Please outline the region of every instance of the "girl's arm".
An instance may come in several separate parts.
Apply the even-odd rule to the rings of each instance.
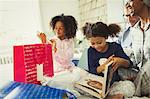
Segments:
[[[52,45],[52,48],[55,53],[57,50],[56,46],[56,42],[55,39],[47,40],[45,33],[41,33],[43,32],[37,34],[37,35],[40,39],[42,42],[43,43],[47,43]]]
[[[116,44],[115,45],[114,50],[115,48],[114,57],[111,57],[111,59],[113,62],[112,67],[114,71],[118,68],[120,67],[124,67],[127,68],[131,66],[132,65],[133,65],[132,61],[130,59],[124,52],[122,47],[120,46],[122,45]]]
[[[110,56],[107,61],[103,64],[97,67],[97,73],[100,73],[105,70],[106,66],[107,66],[111,65],[114,72],[115,71],[117,70],[117,68],[122,67],[127,67],[125,68],[129,67],[129,61],[123,58],[118,57]]]
[[[126,59],[118,57],[113,57],[112,60],[113,61],[112,66],[112,70],[115,71],[120,67],[123,67],[128,68],[130,64],[130,62]]]
[[[111,56],[107,59],[106,57],[104,60],[100,59],[99,61],[99,65],[100,63],[101,65],[97,67],[97,73],[100,73],[105,70],[106,66],[108,66],[112,64],[113,63],[112,58],[113,57],[115,56],[113,55]]]
[[[99,55],[95,54],[95,50],[94,52],[93,48],[90,47],[88,50],[88,68],[90,73],[98,75],[102,75],[97,72],[97,68],[99,65],[99,58],[97,58],[98,56]]]

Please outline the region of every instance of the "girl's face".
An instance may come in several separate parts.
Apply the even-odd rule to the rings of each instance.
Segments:
[[[65,35],[64,33],[65,31],[64,25],[61,21],[57,21],[54,28],[54,32],[55,32],[58,38],[63,39],[64,39]]]
[[[106,38],[104,37],[92,37],[90,38],[91,46],[91,47],[96,49],[98,52],[105,52],[107,49]]]

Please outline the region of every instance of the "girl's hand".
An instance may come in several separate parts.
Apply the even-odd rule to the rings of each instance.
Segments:
[[[42,43],[46,43],[47,39],[46,41],[46,35],[43,33],[41,32],[36,35],[41,39]],[[57,50],[56,46],[56,42],[55,39],[51,39],[51,40],[47,42],[50,43],[52,45],[52,49],[54,52],[54,54]]]
[[[46,43],[46,35],[43,33],[41,32],[36,35],[40,38],[40,40],[43,42],[41,43]]]
[[[123,65],[121,64],[122,62],[122,58],[116,57],[114,57],[111,59],[113,62],[111,66],[112,66],[112,71],[115,72],[119,67],[119,66]]]
[[[110,56],[102,65],[102,63],[98,63],[101,65],[97,67],[97,73],[100,73],[105,70],[106,67],[109,62],[111,62],[114,56],[115,55]]]
[[[113,73],[114,72],[121,66],[127,68],[129,67],[130,62],[127,60],[123,58],[113,56],[112,58],[112,56],[108,58],[108,60],[113,62],[111,65]]]
[[[105,70],[106,65],[104,64],[97,67],[97,73],[100,73]]]
[[[51,39],[50,42],[51,46],[52,44],[52,48],[54,52],[55,54],[57,50],[56,46],[56,42],[55,39]]]

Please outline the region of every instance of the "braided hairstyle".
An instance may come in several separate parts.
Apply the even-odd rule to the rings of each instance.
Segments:
[[[88,23],[87,22],[83,28],[82,27],[83,33],[87,38],[94,37],[103,37],[108,38],[108,36],[115,37],[119,36],[117,35],[120,31],[121,30],[120,26],[116,24],[112,24],[108,25],[102,22],[98,22],[93,24]]]

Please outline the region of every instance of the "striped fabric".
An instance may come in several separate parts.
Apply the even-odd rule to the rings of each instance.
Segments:
[[[62,99],[66,93],[68,97],[68,99],[76,99],[76,97],[71,93],[65,90],[58,89],[49,87],[48,86],[44,86],[33,84],[28,84],[16,82],[12,82],[4,88],[0,90],[0,99],[6,98],[7,96],[7,98],[16,99]],[[10,94],[13,93],[12,97],[11,98],[9,94]],[[15,95],[14,93],[15,90]]]

